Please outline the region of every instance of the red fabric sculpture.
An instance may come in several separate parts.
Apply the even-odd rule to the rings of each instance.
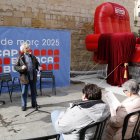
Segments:
[[[121,85],[124,81],[128,79],[128,68],[127,62],[137,60],[140,56],[136,58],[134,54],[133,53],[135,53],[139,52],[135,48],[136,40],[134,36],[131,32],[130,30],[130,26],[129,15],[126,9],[122,6],[114,3],[108,2],[106,2],[97,7],[95,12],[94,21],[94,34],[91,34],[87,36],[85,41],[87,50],[92,51],[94,51],[94,60],[101,63],[108,63],[108,73],[107,82],[112,85]],[[133,58],[132,58],[132,54],[133,54]],[[133,59],[131,60],[129,59],[131,58]]]
[[[128,76],[128,67],[127,62],[129,62],[131,57],[134,52],[135,48],[135,36],[131,33],[115,33],[111,34],[112,33],[108,34],[102,34],[99,39],[98,51],[97,58],[99,60],[106,60],[106,61],[108,64],[108,75],[107,82],[112,85],[117,85],[122,86],[120,85],[130,78]]]

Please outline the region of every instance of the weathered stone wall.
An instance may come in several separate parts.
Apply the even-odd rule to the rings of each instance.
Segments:
[[[86,51],[84,42],[86,35],[93,32],[93,15],[96,7],[100,4],[109,0],[0,0],[0,25],[3,26],[12,26],[29,27],[38,28],[59,29],[67,29],[71,31],[71,70],[84,70],[88,69],[89,70],[93,69],[94,65],[92,58],[93,53],[91,52]],[[110,0],[110,1],[111,2],[115,2],[120,4],[124,6],[128,9],[130,15],[131,21],[131,26],[133,27],[134,0]]]

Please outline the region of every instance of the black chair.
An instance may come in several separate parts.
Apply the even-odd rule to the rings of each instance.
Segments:
[[[129,121],[131,118],[131,117],[135,116],[136,117],[137,115],[137,119],[135,124],[134,127],[132,134],[132,137],[128,140],[140,140],[139,137],[138,132],[139,134],[140,128],[140,109],[139,111],[133,112],[127,115],[124,120],[122,132],[122,140],[127,140],[125,138],[125,134],[127,130],[127,127],[129,123]]]
[[[0,103],[5,104],[5,101],[0,100]]]
[[[104,129],[106,125],[106,122],[109,120],[110,116],[108,117],[104,120],[101,122],[97,122],[89,125],[81,129],[79,135],[79,140],[84,140],[85,138],[86,133],[88,130],[89,129],[93,129],[93,135],[91,139],[89,140],[101,140]]]
[[[7,88],[8,90],[9,95],[11,103],[12,101],[12,95],[13,89],[17,88],[21,88],[20,89],[22,92],[20,81],[18,77],[14,77],[12,80],[12,77],[10,73],[1,73],[0,76],[0,94],[1,96],[2,88]]]
[[[53,139],[58,140],[59,140],[60,136],[60,134],[56,134],[47,136],[41,137],[40,137],[28,139],[25,140],[48,140],[52,139],[55,140]]]
[[[50,71],[44,70],[40,72],[40,92],[42,96],[42,84],[45,84],[43,83],[47,84],[51,83],[52,87],[52,91],[56,96],[56,92],[55,81],[55,77],[52,71]]]

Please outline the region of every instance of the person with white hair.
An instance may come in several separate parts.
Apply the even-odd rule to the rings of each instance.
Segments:
[[[36,97],[37,93],[36,87],[37,75],[37,71],[42,69],[41,68],[40,65],[36,57],[32,54],[31,53],[29,44],[25,42],[26,43],[23,43],[20,47],[21,54],[20,55],[18,58],[16,63],[14,67],[16,71],[20,73],[20,79],[22,86],[22,93],[21,97],[22,107],[22,111],[26,111],[27,105],[28,86],[30,85],[31,95],[31,104],[34,109],[37,105]]]
[[[103,140],[121,140],[122,138],[122,130],[124,119],[125,118],[127,114],[140,110],[140,101],[139,88],[139,84],[133,79],[131,79],[127,81],[122,85],[123,91],[124,93],[127,97],[121,104],[117,109],[115,115],[112,110],[111,113],[111,118],[107,126],[103,136]],[[129,124],[127,130],[125,134],[125,139],[130,139],[132,135],[134,124],[135,126],[136,120],[137,119],[133,119],[133,124],[132,122],[130,126]]]

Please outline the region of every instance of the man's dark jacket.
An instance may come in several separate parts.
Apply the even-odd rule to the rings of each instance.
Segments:
[[[20,73],[20,80],[22,84],[28,84],[29,83],[27,69],[24,69],[23,71],[22,67],[24,64],[27,68],[27,63],[26,63],[24,54],[21,54],[18,58],[18,59],[14,67],[16,71]],[[29,53],[29,58],[30,56],[33,64],[33,81],[36,82],[37,78],[37,71],[40,64],[39,63],[37,59],[34,55],[30,54]]]

